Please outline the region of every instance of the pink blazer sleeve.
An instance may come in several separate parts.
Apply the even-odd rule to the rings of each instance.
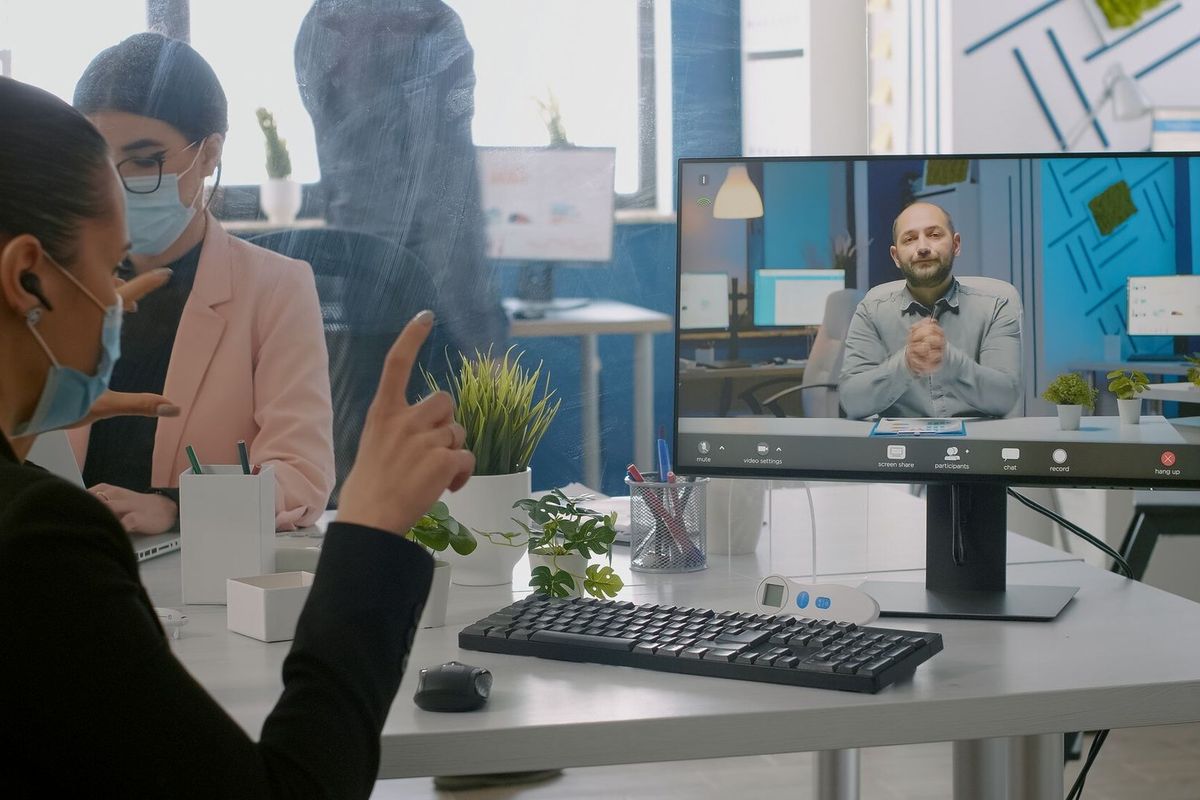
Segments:
[[[253,380],[255,421],[260,430],[250,448],[251,463],[273,464],[277,483],[276,524],[279,531],[312,525],[324,511],[335,481],[331,402],[327,353],[318,299],[312,272],[306,263],[303,269],[285,269],[260,312],[257,334],[260,342]]]

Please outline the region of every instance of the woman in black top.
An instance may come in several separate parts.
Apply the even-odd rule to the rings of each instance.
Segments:
[[[122,309],[112,274],[128,249],[120,187],[104,141],[86,119],[48,93],[0,77],[0,649],[0,778],[5,796],[194,797],[368,797],[377,773],[380,731],[399,683],[432,573],[431,558],[400,536],[446,488],[459,489],[474,468],[447,396],[437,394],[412,407],[405,402],[405,387],[417,351],[430,329],[432,316],[425,311],[409,324],[390,354],[356,462],[342,490],[338,522],[329,526],[317,574],[283,669],[284,693],[264,725],[259,742],[252,741],[174,659],[140,579],[128,537],[108,508],[89,494],[22,462],[35,433],[77,422],[108,382]]]

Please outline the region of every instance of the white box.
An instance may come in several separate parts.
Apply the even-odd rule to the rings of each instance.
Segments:
[[[226,580],[227,596],[227,629],[266,642],[293,640],[297,623],[309,593],[314,576],[311,572],[299,571],[230,579]]]
[[[258,475],[244,475],[239,465],[202,465],[203,474],[195,475],[189,470],[180,476],[180,511],[182,596],[184,604],[222,604],[226,602],[226,579],[238,576],[271,574],[275,568],[275,480],[273,466],[264,466]]]

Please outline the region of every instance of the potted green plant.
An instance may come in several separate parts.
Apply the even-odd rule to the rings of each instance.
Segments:
[[[267,181],[260,185],[260,208],[272,224],[286,225],[294,222],[300,209],[302,196],[300,184],[291,179],[292,167],[286,141],[279,136],[273,114],[263,107],[256,111],[259,126],[265,136]]]
[[[1106,374],[1109,381],[1108,390],[1116,396],[1120,418],[1122,424],[1138,424],[1140,419],[1142,399],[1138,396],[1148,388],[1149,382],[1145,373],[1135,370],[1129,371],[1115,370]]]
[[[560,490],[555,489],[537,499],[522,499],[513,506],[525,513],[530,521],[511,519],[521,530],[514,532],[481,533],[486,539],[512,548],[527,549],[530,557],[531,575],[530,585],[538,593],[554,597],[582,596],[583,592],[599,599],[612,598],[624,587],[623,581],[611,568],[612,544],[616,535],[616,512],[605,515],[582,506],[588,497],[569,497]],[[590,564],[593,555],[607,555],[608,565]]]
[[[1194,354],[1184,358],[1190,365],[1186,375],[1188,381],[1194,386],[1200,388],[1200,354]]]
[[[1069,372],[1058,375],[1042,393],[1042,398],[1056,405],[1061,430],[1078,430],[1083,409],[1093,410],[1098,391],[1089,385],[1079,373]]]
[[[406,533],[406,538],[422,546],[435,557],[435,566],[432,584],[420,622],[420,627],[427,628],[442,627],[445,623],[449,589],[453,565],[449,561],[437,558],[436,554],[449,550],[461,556],[468,555],[475,551],[478,543],[473,533],[451,516],[445,503],[438,502]]]
[[[508,519],[517,502],[531,497],[530,460],[558,411],[561,401],[555,398],[547,377],[543,382],[541,364],[529,370],[520,363],[522,355],[510,348],[501,358],[477,352],[474,360],[464,358],[448,379],[448,390],[456,402],[455,419],[466,432],[465,446],[477,459],[472,479],[459,491],[442,497],[458,522],[476,531],[495,531],[510,528]],[[452,579],[459,585],[486,586],[511,584],[513,568],[522,553],[486,540],[469,561],[447,554],[456,567]],[[429,390],[440,391],[439,381],[430,372],[422,370]]]

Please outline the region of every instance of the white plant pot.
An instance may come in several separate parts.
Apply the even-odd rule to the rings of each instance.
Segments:
[[[419,628],[436,628],[445,626],[449,592],[453,567],[448,561],[436,559],[431,586],[419,623]]]
[[[571,553],[563,555],[555,555],[535,553],[531,552],[529,556],[531,573],[537,566],[547,566],[553,574],[562,569],[572,575],[575,582],[575,588],[569,596],[577,597],[582,596],[583,580],[589,562],[581,555],[577,553]]]
[[[1142,398],[1134,398],[1132,399],[1118,399],[1117,402],[1121,424],[1136,425],[1140,422]]]
[[[710,479],[706,495],[707,554],[740,555],[755,553],[762,532],[766,501],[767,481],[757,480]]]
[[[271,178],[260,185],[260,208],[272,224],[287,225],[294,222],[300,209],[302,196],[300,183],[288,178],[283,179]]]
[[[527,468],[524,472],[505,475],[473,476],[463,488],[454,493],[447,492],[442,498],[453,518],[473,531],[502,532],[517,532],[520,528],[511,520],[516,519],[528,522],[527,515],[512,506],[518,501],[531,496],[531,472]],[[453,584],[469,586],[488,586],[511,585],[513,568],[526,551],[526,547],[492,543],[482,536],[477,536],[478,546],[469,556],[461,556],[449,549],[441,555],[454,565]]]
[[[1082,415],[1083,405],[1056,405],[1061,430],[1078,430],[1080,426],[1080,422]]]

